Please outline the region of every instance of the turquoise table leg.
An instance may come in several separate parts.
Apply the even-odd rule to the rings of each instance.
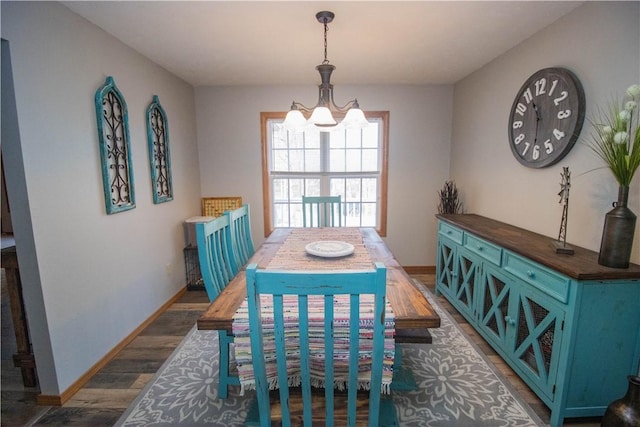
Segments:
[[[395,351],[393,373],[393,377],[391,385],[391,391],[400,391],[417,390],[417,384],[411,370],[402,364],[402,350],[399,344],[395,343]]]
[[[219,356],[219,378],[218,397],[223,399],[228,397],[228,385],[241,385],[238,376],[231,376],[229,373],[229,353],[230,345],[233,341],[233,335],[228,334],[227,331],[222,330],[218,332],[220,353]]]

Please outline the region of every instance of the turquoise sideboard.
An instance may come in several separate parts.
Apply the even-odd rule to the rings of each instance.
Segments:
[[[484,217],[471,214],[454,215],[438,215],[438,236],[436,293],[445,297],[459,311],[551,410],[550,423],[552,427],[562,426],[564,418],[602,416],[609,403],[625,394],[628,385],[627,376],[640,372],[640,266],[633,264],[627,269],[608,268],[597,264],[598,253],[574,246],[575,255],[557,254],[552,246],[554,239]]]

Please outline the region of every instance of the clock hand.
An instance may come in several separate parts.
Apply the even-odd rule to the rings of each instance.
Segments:
[[[534,144],[538,143],[537,142],[537,137],[539,125],[539,121],[541,120],[539,111],[538,110],[537,105],[532,100],[532,103],[534,110],[536,114],[536,124],[534,140]]]

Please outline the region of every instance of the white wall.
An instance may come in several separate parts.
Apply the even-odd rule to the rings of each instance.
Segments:
[[[27,311],[31,329],[42,395],[59,395],[185,285],[182,251],[184,244],[182,220],[199,212],[200,183],[197,162],[195,111],[193,88],[58,3],[48,2],[6,2],[2,1],[2,37],[10,42],[19,130],[19,137],[3,141],[3,153],[6,149],[16,162],[23,158],[24,165],[5,164]],[[137,208],[111,216],[105,213],[94,103],[94,94],[108,75],[113,76],[128,105],[132,158]],[[146,135],[145,110],[156,93],[168,116],[173,177],[174,201],[153,205]]]
[[[600,107],[606,107],[613,97],[621,97],[629,85],[640,82],[640,2],[587,2],[586,3],[455,85],[451,164],[451,178],[455,179],[468,211],[528,229],[555,238],[558,234],[562,211],[558,195],[563,165],[571,170],[571,185],[567,237],[568,243],[599,251],[605,213],[611,209],[611,203],[617,199],[618,185],[608,169],[600,169],[601,162],[582,141],[577,143],[568,155],[557,164],[540,170],[524,167],[514,159],[508,144],[507,122],[512,102],[521,85],[534,72],[545,67],[562,66],[574,71],[583,84],[587,103],[586,116],[594,119]],[[640,215],[640,172],[631,184],[629,208]],[[632,263],[640,263],[640,222],[636,226]],[[591,126],[586,120],[580,138],[587,140],[591,132]]]
[[[409,266],[435,265],[435,218],[438,202],[437,192],[449,175],[449,148],[453,92],[451,86],[348,86],[336,85],[334,94],[339,105],[356,96],[362,108],[369,111],[390,110],[388,220],[386,241],[402,265]],[[293,99],[311,106],[317,101],[317,86],[272,86],[268,87],[196,87],[196,103],[199,159],[202,196],[242,196],[244,202],[252,206],[252,231],[256,245],[264,240],[260,130],[260,112],[275,111],[287,111]],[[310,65],[309,80],[319,82],[319,77]]]

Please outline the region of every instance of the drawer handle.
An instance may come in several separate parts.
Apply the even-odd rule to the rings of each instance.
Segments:
[[[452,234],[452,231],[451,230],[447,230],[446,233],[448,234]]]
[[[484,247],[478,244],[477,247],[477,248],[479,251],[483,251],[484,248],[482,248]]]
[[[535,278],[535,273],[533,271],[529,270],[528,269],[526,273],[527,275],[527,276],[531,278]]]
[[[516,323],[515,319],[509,316],[505,316],[505,321],[510,325],[515,325]]]

